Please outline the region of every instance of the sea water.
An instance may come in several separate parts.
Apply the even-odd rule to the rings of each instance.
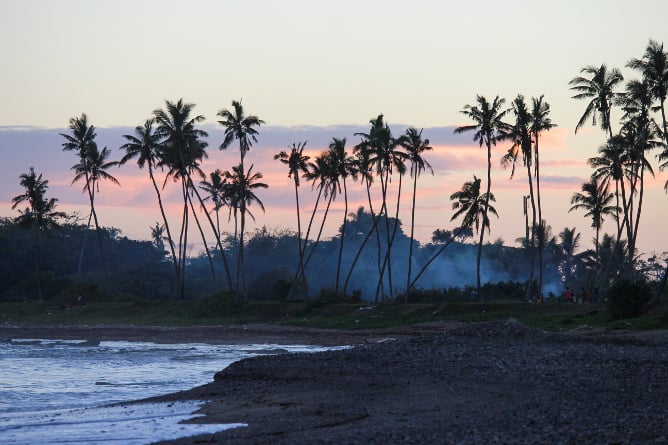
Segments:
[[[0,444],[36,444],[40,443],[77,444],[113,443],[124,444],[144,444],[156,441],[220,431],[227,428],[245,426],[240,418],[239,423],[226,425],[199,425],[178,423],[194,417],[199,404],[191,402],[148,404],[117,404],[191,388],[212,381],[215,373],[241,359],[263,354],[297,352],[311,352],[329,349],[304,345],[282,345],[260,344],[237,345],[183,344],[160,344],[145,342],[106,341],[92,345],[84,340],[13,339],[0,343]]]

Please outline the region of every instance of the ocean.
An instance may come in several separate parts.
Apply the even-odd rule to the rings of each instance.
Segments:
[[[212,381],[215,373],[241,359],[258,355],[280,353],[302,353],[333,349],[307,345],[283,345],[261,344],[237,345],[183,344],[159,344],[146,342],[105,341],[93,345],[83,340],[12,339],[0,343],[0,444],[145,444],[157,441],[215,432],[234,427],[244,427],[243,419],[238,419],[238,423],[226,425],[199,425],[178,423],[196,416],[199,403],[126,404],[122,403],[187,389]]]

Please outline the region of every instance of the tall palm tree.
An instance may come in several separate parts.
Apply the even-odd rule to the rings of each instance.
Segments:
[[[598,256],[599,250],[599,236],[600,230],[604,221],[604,216],[610,216],[614,218],[617,211],[616,206],[612,205],[614,198],[614,194],[610,192],[607,181],[599,182],[597,178],[592,178],[589,182],[582,184],[582,193],[577,192],[572,195],[570,212],[574,210],[583,210],[587,213],[583,216],[592,218],[592,222],[591,227],[595,229],[595,251]]]
[[[566,227],[558,234],[559,240],[558,246],[561,259],[559,267],[565,283],[568,286],[574,278],[577,266],[576,261],[576,253],[579,247],[580,243],[581,234],[577,231],[575,227],[571,228]]]
[[[571,98],[589,100],[584,112],[576,126],[575,133],[579,129],[584,126],[588,119],[592,118],[592,124],[596,125],[598,115],[601,129],[608,132],[609,137],[613,136],[610,114],[611,114],[611,107],[616,104],[621,95],[613,90],[623,81],[623,76],[617,68],[609,69],[604,63],[599,67],[591,66],[587,66],[581,69],[580,73],[585,75],[575,76],[568,84],[573,86],[570,89],[578,92]]]
[[[179,283],[179,264],[175,252],[173,239],[162,201],[161,194],[154,175],[154,169],[160,161],[161,153],[160,134],[154,130],[155,119],[151,118],[146,120],[143,126],[136,126],[134,135],[122,135],[128,142],[119,148],[125,151],[125,154],[119,162],[119,165],[123,165],[132,159],[137,158],[137,164],[140,169],[147,165],[149,176],[155,190],[158,201],[163,223],[164,230],[166,230],[175,276],[174,293],[178,289]]]
[[[88,147],[95,143],[96,132],[94,126],[88,122],[87,114],[83,113],[78,117],[71,118],[69,122],[69,127],[70,133],[60,133],[60,136],[64,137],[65,141],[62,145],[63,151],[75,151],[81,160],[84,157]],[[88,231],[84,231],[79,257],[78,270],[78,275],[81,275],[85,247]],[[93,215],[89,212],[87,227],[90,228]]]
[[[302,236],[299,195],[300,175],[305,176],[308,172],[308,162],[310,157],[303,154],[303,152],[307,141],[302,142],[293,143],[289,152],[283,150],[274,156],[274,160],[278,160],[288,166],[288,178],[292,178],[295,186],[295,196],[297,216],[297,234],[299,259],[297,275],[304,276],[304,252],[307,241],[306,237],[304,241],[304,245],[302,245],[301,236]],[[298,283],[293,281],[290,294],[292,293]]]
[[[209,174],[209,180],[204,180],[200,181],[200,187],[207,195],[204,196],[203,201],[211,200],[213,207],[211,211],[216,212],[216,236],[220,238],[220,219],[219,215],[220,209],[226,205],[225,190],[225,180],[223,172],[219,169],[217,169]]]
[[[259,127],[266,122],[253,115],[246,115],[243,108],[241,101],[234,100],[232,103],[232,110],[222,109],[216,114],[224,119],[217,122],[225,128],[224,133],[224,139],[219,148],[222,150],[227,149],[236,139],[239,143],[239,147],[241,159],[241,172],[243,173],[244,158],[254,142],[257,142],[258,131],[255,127]]]
[[[415,214],[416,201],[417,180],[423,170],[430,170],[433,176],[433,169],[427,160],[423,157],[425,152],[432,150],[429,139],[422,139],[422,129],[418,130],[412,127],[406,130],[405,134],[399,138],[398,143],[405,149],[411,164],[410,174],[413,179],[413,187],[411,213],[410,245],[409,250],[406,291],[404,297],[404,302],[408,302],[408,296],[411,282],[414,236]]]
[[[553,124],[549,116],[550,110],[550,105],[544,101],[544,95],[537,98],[532,98],[531,119],[531,131],[534,147],[534,158],[535,166],[534,173],[536,181],[536,197],[538,213],[538,220],[543,221],[541,196],[540,187],[540,173],[539,150],[539,142],[542,132],[547,131],[557,126]],[[542,290],[543,278],[543,260],[544,244],[538,245],[539,261],[539,290]]]
[[[344,205],[344,212],[337,265],[337,270],[335,282],[335,293],[339,294],[339,288],[344,241],[345,239],[347,218],[348,214],[348,201],[347,184],[346,180],[349,175],[355,181],[358,173],[356,159],[348,154],[345,149],[346,138],[334,138],[329,146],[330,159],[332,163],[331,168],[332,176],[331,178],[332,186],[337,188],[339,194],[341,190],[340,181],[343,183]]]
[[[485,97],[478,95],[476,99],[478,105],[472,106],[467,104],[461,112],[475,122],[474,124],[462,126],[455,129],[455,134],[460,134],[465,132],[474,131],[474,135],[473,140],[478,142],[481,148],[484,144],[487,149],[487,190],[485,194],[484,220],[488,221],[489,198],[491,197],[491,149],[499,140],[503,138],[509,127],[502,121],[509,110],[502,110],[505,100],[496,96],[491,104]],[[480,239],[478,244],[477,265],[477,290],[479,296],[481,292],[480,273],[480,263],[482,248],[484,237],[484,230],[479,230]]]
[[[185,298],[185,284],[184,284],[189,213],[190,196],[193,192],[197,197],[201,207],[205,208],[202,198],[192,180],[192,174],[196,174],[202,179],[206,177],[200,167],[201,160],[207,156],[206,151],[207,143],[200,139],[209,136],[206,131],[196,128],[196,124],[204,120],[202,115],[192,116],[194,105],[180,99],[176,102],[165,101],[165,109],[158,109],[154,111],[157,127],[157,133],[161,139],[161,158],[158,166],[165,166],[168,170],[165,180],[172,179],[181,183],[181,191],[184,204],[183,208],[181,228],[179,239],[179,251],[181,298]],[[223,263],[229,288],[232,289],[232,282],[224,250],[219,237],[215,238]],[[213,233],[217,232],[216,227],[208,212],[204,211]],[[194,217],[198,225],[197,214],[193,212]]]
[[[107,180],[115,184],[120,186],[118,180],[106,171],[112,167],[118,165],[118,161],[108,161],[107,159],[111,151],[105,146],[102,151],[98,150],[97,143],[93,143],[87,146],[79,162],[71,168],[75,173],[72,184],[82,179],[86,182],[82,191],[88,193],[91,210],[96,230],[105,278],[108,282],[108,271],[103,246],[102,235],[94,205],[96,191],[99,192],[99,183],[103,180]]]
[[[489,213],[498,216],[496,209],[489,202],[495,202],[494,194],[486,193],[481,194],[480,190],[481,180],[474,175],[473,180],[465,182],[460,190],[450,195],[450,200],[454,201],[451,208],[455,211],[450,220],[451,221],[463,216],[461,227],[474,227],[476,232],[484,231],[485,227],[489,232],[490,228]],[[482,298],[480,291],[480,254],[478,254],[477,261],[477,273],[476,271],[478,295]],[[479,243],[484,239],[481,236]]]
[[[253,202],[257,203],[263,211],[265,210],[262,202],[255,193],[255,190],[261,188],[268,188],[268,185],[258,181],[264,177],[261,172],[253,173],[253,166],[252,164],[246,173],[242,173],[242,168],[240,164],[232,167],[232,171],[226,171],[224,174],[226,181],[226,194],[231,203],[235,203],[240,209],[239,214],[241,222],[240,226],[242,229],[239,235],[239,253],[237,259],[237,279],[236,284],[237,294],[242,298],[246,299],[246,292],[244,262],[244,236],[243,227],[245,227],[245,219],[247,214],[255,221],[255,216],[247,209]]]
[[[55,210],[57,199],[53,198],[47,199],[45,195],[48,188],[48,180],[42,178],[42,174],[37,175],[33,167],[30,167],[29,172],[20,175],[20,185],[26,189],[23,193],[12,198],[12,209],[26,202],[27,206],[25,210],[19,211],[20,215],[16,220],[20,226],[32,229],[34,238],[33,255],[33,259],[38,298],[42,301],[43,295],[41,282],[39,261],[40,255],[40,233],[58,226],[58,219],[64,218],[67,214]]]
[[[668,52],[664,51],[663,44],[650,39],[642,59],[633,59],[627,63],[628,67],[641,71],[644,80],[648,83],[650,92],[653,98],[659,102],[659,108],[661,112],[663,128],[663,135],[667,146],[668,144],[668,124],[666,119],[665,106],[665,102],[668,95]]]
[[[376,293],[378,294],[383,283],[385,269],[388,274],[388,283],[390,298],[394,299],[393,293],[391,251],[393,239],[398,227],[398,219],[399,203],[401,195],[401,179],[406,170],[405,162],[407,158],[407,153],[399,149],[398,141],[393,137],[389,126],[384,120],[382,113],[370,121],[371,127],[369,133],[355,133],[356,136],[362,136],[362,141],[354,147],[356,152],[364,151],[368,152],[369,167],[375,168],[377,174],[380,179],[382,200],[379,214],[385,215],[386,233],[386,247],[385,258],[382,264]],[[395,221],[392,235],[390,234],[389,221],[389,213],[387,201],[390,179],[395,171],[400,174],[400,180],[397,189],[397,202]]]
[[[526,168],[529,188],[529,194],[532,212],[532,229],[537,228],[537,211],[533,183],[533,166],[534,160],[532,146],[532,117],[528,108],[522,95],[518,95],[512,102],[512,111],[515,117],[515,123],[508,129],[503,138],[512,140],[512,144],[507,153],[502,159],[502,165],[506,166],[512,163],[511,179],[513,177],[516,161],[519,155],[521,155],[523,164]],[[530,231],[530,240],[526,240],[528,249],[530,254],[530,274],[527,282],[526,295],[527,299],[534,295],[533,289],[536,245],[535,241],[536,235],[535,230]],[[540,288],[536,291],[540,294]]]

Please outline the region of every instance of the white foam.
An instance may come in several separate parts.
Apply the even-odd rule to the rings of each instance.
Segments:
[[[38,443],[61,444],[118,444],[137,445],[203,434],[211,434],[232,428],[248,426],[242,423],[224,424],[201,424],[179,423],[200,416],[193,414],[203,402],[171,402],[169,403],[148,403],[89,408],[4,414],[0,416],[0,442],[4,443],[32,445]]]

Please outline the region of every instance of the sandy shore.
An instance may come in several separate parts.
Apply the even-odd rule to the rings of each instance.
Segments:
[[[31,329],[0,327],[0,337],[28,337],[69,338],[96,338],[171,342],[252,343],[355,344],[352,349],[311,354],[289,354],[258,357],[238,362],[216,374],[214,382],[194,389],[153,399],[157,401],[207,400],[201,411],[205,416],[194,422],[215,423],[248,423],[248,427],[165,442],[173,444],[217,443],[234,444],[395,444],[454,443],[645,444],[668,443],[668,331],[626,332],[579,331],[549,335],[511,320],[472,324],[446,322],[383,330],[335,331],[254,325],[211,328],[174,328],[100,327]]]

